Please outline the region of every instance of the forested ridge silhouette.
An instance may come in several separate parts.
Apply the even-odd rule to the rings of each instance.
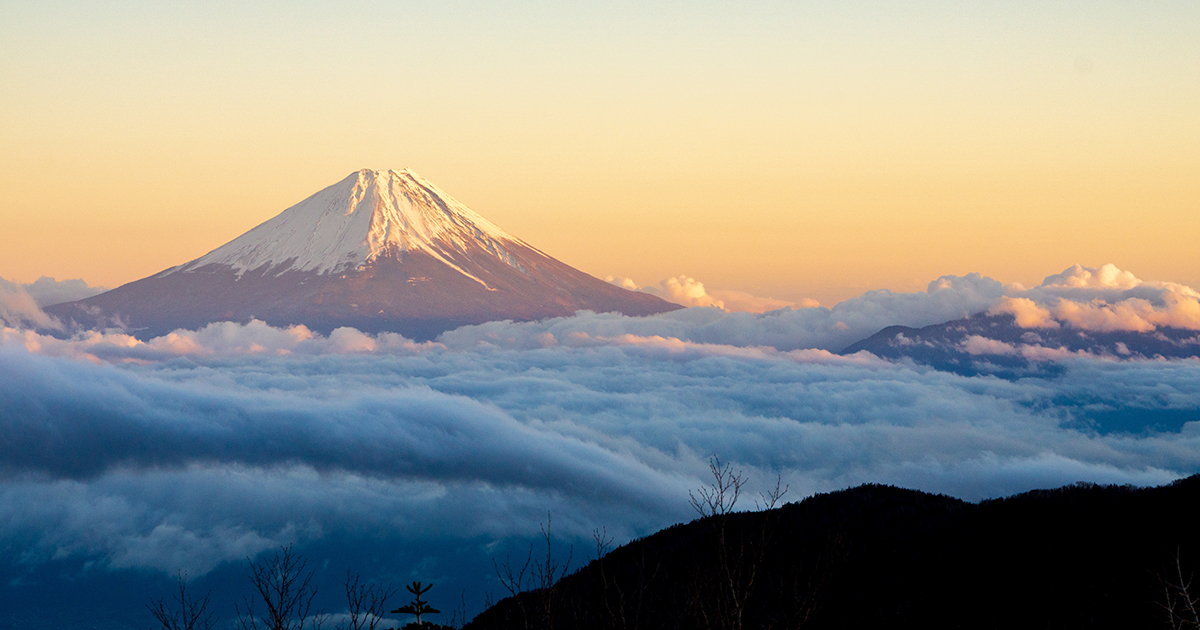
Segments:
[[[1179,559],[1185,579],[1200,561],[1200,474],[1157,488],[1080,484],[972,503],[945,496],[875,484],[810,497],[770,510],[714,514],[671,527],[608,552],[598,536],[596,559],[552,586],[501,600],[464,627],[473,630],[509,628],[806,628],[895,627],[950,628],[1169,628],[1166,595]]]

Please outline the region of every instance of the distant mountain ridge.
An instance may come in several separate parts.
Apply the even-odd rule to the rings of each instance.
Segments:
[[[1017,374],[1039,369],[1040,362],[1080,355],[1129,359],[1184,358],[1200,357],[1200,331],[1163,326],[1151,332],[1123,330],[1102,331],[1081,329],[1065,325],[1053,327],[1021,327],[1013,314],[982,314],[920,328],[891,326],[844,349],[841,354],[846,355],[865,350],[882,358],[895,360],[908,359],[940,369],[966,374],[988,373]]]
[[[533,320],[586,310],[642,316],[675,310],[682,307],[647,294],[628,291],[576,270],[507,233],[410,170],[375,171],[363,169],[322,190],[230,242],[197,259],[90,298],[47,308],[46,312],[71,325],[89,328],[119,326],[144,339],[182,328],[194,329],[216,321],[246,321],[255,318],[277,326],[302,324],[321,334],[346,325],[371,333],[391,331],[422,341],[459,326],[497,320]]]

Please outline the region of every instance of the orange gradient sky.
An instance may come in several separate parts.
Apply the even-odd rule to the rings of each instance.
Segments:
[[[0,3],[0,277],[27,283],[44,274],[114,287],[200,256],[358,168],[412,168],[503,228],[569,264],[598,276],[628,276],[645,285],[684,273],[714,287],[791,300],[812,297],[827,305],[873,288],[914,291],[940,275],[980,272],[1006,282],[1034,283],[1076,262],[1095,267],[1109,261],[1142,277],[1200,285],[1200,2],[624,2],[600,3],[546,2],[58,2]]]

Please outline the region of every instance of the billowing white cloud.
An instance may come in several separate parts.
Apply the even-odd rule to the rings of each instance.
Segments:
[[[1128,329],[1175,325],[1197,316],[1194,291],[1179,285],[1138,281],[1118,270],[1073,269],[1029,290],[976,275],[940,277],[920,293],[873,291],[837,305],[754,313],[699,306],[643,319],[591,313],[527,323],[497,322],[450,331],[431,344],[344,328],[324,336],[302,328],[222,322],[145,341],[117,332],[88,332],[61,339],[29,330],[37,305],[21,301],[23,317],[0,332],[0,544],[24,548],[23,563],[84,556],[111,568],[205,571],[286,542],[312,542],[354,531],[429,541],[531,533],[550,510],[566,535],[584,538],[599,524],[627,539],[689,517],[686,490],[702,483],[710,453],[742,467],[757,485],[781,476],[796,497],[866,482],[895,483],[974,499],[1081,480],[1152,485],[1200,470],[1200,361],[1114,361],[1036,344],[1016,345],[977,335],[966,337],[959,350],[970,355],[1057,361],[1063,368],[1049,376],[1010,381],[959,376],[861,354],[845,357],[831,353],[893,324],[921,327],[987,311],[1014,315],[1033,337],[1053,327]]]
[[[145,341],[128,334],[115,331],[85,331],[68,338],[60,338],[30,330],[8,327],[0,328],[0,344],[20,345],[30,351],[49,356],[69,357],[97,361],[155,361],[184,356],[286,355],[294,353],[308,354],[413,353],[439,344],[414,342],[396,333],[366,334],[352,328],[337,328],[327,337],[316,334],[303,325],[277,329],[257,319],[247,323],[221,322],[208,325],[196,331],[180,330]]]
[[[640,287],[632,280],[628,278],[609,276],[605,280],[609,282],[627,289],[651,294],[673,303],[689,307],[699,306],[725,309],[724,302],[708,294],[702,282],[685,275],[665,279],[656,285],[651,285]]]
[[[1114,265],[1110,263],[1097,268],[1086,268],[1078,263],[1060,273],[1046,277],[1040,286],[1045,289],[1099,289],[1104,290],[1115,289],[1122,290],[1131,289],[1141,285],[1142,281],[1137,278],[1130,272],[1121,270]]]
[[[1093,269],[1077,264],[1047,278],[1033,289],[1017,284],[1004,285],[976,274],[945,276],[930,283],[927,291],[914,293],[869,292],[821,312],[806,313],[794,317],[785,314],[762,323],[775,330],[789,329],[798,336],[790,340],[778,336],[749,331],[755,326],[747,320],[731,320],[721,325],[746,328],[745,337],[758,336],[758,343],[775,344],[771,338],[791,348],[798,342],[832,350],[837,343],[847,345],[891,325],[921,327],[984,312],[1013,315],[1022,328],[1053,328],[1064,326],[1083,330],[1152,332],[1160,326],[1200,330],[1200,292],[1178,283],[1142,280],[1110,263]],[[612,282],[631,289],[641,290],[685,306],[713,306],[730,312],[745,311],[759,313],[790,307],[817,307],[815,302],[796,305],[730,292],[706,290],[702,283],[684,275],[639,289],[633,281],[623,278],[609,278]],[[854,340],[830,330],[819,331],[830,317],[858,335]],[[707,339],[720,343],[740,343],[728,337]]]
[[[1007,312],[1016,316],[1018,325],[1031,328],[1052,327],[1060,323],[1073,328],[1105,332],[1120,331],[1152,332],[1159,327],[1167,327],[1200,330],[1200,292],[1177,283],[1140,280],[1133,274],[1109,264],[1096,268],[1087,268],[1077,264],[1059,274],[1048,276],[1039,287],[1028,289],[1015,284],[1007,288],[1008,297],[994,306],[992,312]]]
[[[1009,314],[1014,316],[1016,324],[1023,328],[1059,328],[1059,323],[1053,317],[1049,310],[1040,306],[1029,298],[1017,298],[1005,296],[989,310],[989,314]]]
[[[1006,286],[981,275],[945,276],[930,283],[925,292],[897,293],[885,290],[871,291],[827,309],[812,303],[799,306],[732,291],[708,291],[702,283],[684,275],[641,289],[694,308],[658,316],[639,318],[581,313],[575,316],[528,323],[495,322],[448,332],[441,341],[462,349],[481,344],[517,348],[576,343],[570,337],[614,338],[621,335],[658,336],[693,342],[740,346],[769,346],[784,350],[811,348],[838,351],[891,325],[922,327],[985,312],[1013,315],[1022,328],[1052,328],[1063,326],[1085,330],[1150,332],[1161,326],[1200,330],[1200,292],[1176,283],[1142,281],[1110,264],[1091,269],[1076,265],[1030,289],[1015,284]],[[26,334],[26,345],[48,354],[106,359],[152,360],[163,357],[202,354],[272,353],[411,352],[420,346],[396,335],[366,335],[346,328],[324,338],[301,326],[279,331],[256,321],[246,325],[219,323],[198,331],[181,331],[144,343],[120,334],[84,332],[67,341]],[[41,311],[21,285],[0,282],[0,317],[10,330],[3,334],[10,338],[28,328],[54,328],[58,323]],[[636,289],[630,279],[609,278],[615,284]],[[53,285],[63,287],[81,281],[67,281]],[[47,286],[52,279],[38,280]]]
[[[1056,319],[1067,323],[1074,328],[1107,332],[1121,330],[1125,331],[1148,332],[1155,330],[1156,326],[1150,320],[1163,318],[1154,317],[1155,309],[1148,301],[1136,298],[1130,298],[1111,304],[1100,302],[1082,303],[1063,299],[1054,306],[1054,315]]]
[[[630,290],[639,291],[651,294],[670,302],[689,307],[715,307],[730,312],[744,312],[761,313],[786,308],[806,308],[819,306],[818,301],[805,298],[798,303],[774,298],[756,296],[745,292],[733,290],[707,290],[702,282],[685,275],[663,279],[659,284],[640,287],[630,278],[607,276],[606,281]]]
[[[829,308],[819,307],[784,309],[763,313],[738,312],[728,313],[716,308],[697,307],[649,317],[632,318],[614,314],[578,313],[574,316],[526,323],[494,322],[461,328],[441,335],[439,341],[453,348],[468,349],[482,345],[518,349],[572,344],[582,334],[595,338],[614,338],[624,335],[673,338],[691,342],[735,346],[768,346],[782,350],[811,348],[838,351],[891,325],[925,326],[960,318],[984,311],[1002,297],[1004,289],[1000,282],[975,274],[964,276],[945,276],[932,282],[926,292],[896,293],[886,290],[872,291]]]
[[[1161,326],[1196,330],[1200,330],[1200,300],[1185,293],[1167,289],[1158,296],[1159,304],[1140,298],[1128,298],[1112,303],[1097,301],[1082,303],[1064,299],[1058,302],[1053,309],[1054,317],[1076,328],[1100,331],[1127,331],[1150,332]]]
[[[1154,486],[1200,470],[1200,360],[1121,360],[1045,346],[1053,327],[1106,326],[1117,304],[1153,327],[1188,317],[1195,303],[1179,285],[1008,287],[974,274],[939,278],[919,293],[871,292],[829,308],[785,308],[758,314],[698,306],[644,319],[588,312],[530,323],[497,322],[450,331],[431,344],[344,328],[322,336],[305,328],[224,322],[143,341],[114,331],[43,334],[26,316],[0,330],[0,549],[11,550],[0,564],[0,581],[59,594],[88,579],[119,583],[129,576],[183,572],[220,587],[238,581],[245,558],[294,542],[303,553],[334,559],[323,591],[346,565],[359,572],[385,557],[387,581],[436,580],[446,594],[464,589],[473,613],[490,586],[491,560],[525,541],[552,514],[556,536],[586,547],[593,528],[604,527],[620,543],[692,517],[686,493],[706,482],[708,456],[716,454],[747,474],[746,498],[782,479],[792,499],[869,482],[891,483],[975,500],[1080,481]],[[846,357],[831,353],[893,324],[919,327],[989,311],[1012,314],[1030,327],[1013,343],[968,335],[957,349],[978,362],[1053,361],[1052,368],[1015,380],[957,375],[861,353]]]
[[[829,308],[780,309],[764,313],[739,312],[729,313],[714,307],[696,307],[650,317],[639,317],[581,312],[574,316],[521,323],[505,321],[465,327],[443,334],[436,344],[418,344],[395,334],[367,335],[350,328],[336,330],[326,338],[301,326],[279,329],[258,321],[242,324],[227,322],[211,324],[197,331],[179,330],[144,342],[130,335],[111,331],[84,331],[66,339],[40,334],[17,325],[0,329],[0,339],[42,354],[112,361],[151,361],[180,356],[220,356],[244,354],[275,354],[411,353],[442,345],[466,351],[480,346],[526,349],[563,345],[598,345],[625,336],[672,339],[693,343],[743,347],[762,346],[787,351],[808,348],[837,351],[892,324],[923,326],[958,318],[986,309],[1002,292],[1000,283],[974,274],[963,277],[946,276],[931,283],[928,292],[896,293],[884,290],[871,292]]]
[[[1014,345],[1004,342],[987,338],[977,335],[971,335],[966,338],[962,344],[962,350],[972,355],[1013,355],[1018,353],[1018,349]]]
[[[619,286],[628,290],[635,291],[639,290],[639,285],[632,279],[624,277],[610,275],[605,278],[606,282]]]
[[[46,355],[109,361],[154,361],[172,357],[307,354],[392,354],[419,353],[444,346],[462,351],[482,348],[532,349],[559,346],[575,347],[625,343],[626,338],[658,338],[689,343],[739,347],[769,347],[784,351],[811,349],[839,351],[893,324],[917,328],[983,313],[1014,315],[1017,325],[1033,330],[1065,327],[1099,331],[1151,331],[1166,326],[1200,330],[1200,295],[1182,285],[1141,281],[1111,266],[1091,270],[1076,266],[1032,289],[1000,283],[977,274],[945,276],[930,283],[926,291],[911,293],[872,291],[832,307],[784,308],[762,313],[724,311],[715,307],[695,307],[647,318],[582,312],[573,316],[521,323],[505,321],[465,327],[443,334],[436,343],[419,344],[395,334],[368,335],[346,327],[323,337],[300,325],[281,330],[255,320],[247,324],[215,323],[196,331],[180,330],[145,342],[118,332],[84,331],[65,339],[32,332],[30,318],[46,317],[26,299],[9,301],[22,306],[20,323],[0,329],[0,338]],[[702,300],[709,299],[701,284],[683,276],[662,284]]]
[[[693,278],[682,275],[681,276],[668,278],[662,281],[658,285],[643,287],[638,290],[655,295],[669,301],[686,306],[713,306],[723,309],[726,307],[722,301],[714,299],[706,290],[703,283]]]

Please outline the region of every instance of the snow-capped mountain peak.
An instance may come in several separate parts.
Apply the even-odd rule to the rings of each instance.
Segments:
[[[193,271],[212,264],[230,266],[239,274],[264,267],[273,272],[302,271],[331,274],[362,267],[383,256],[400,256],[405,252],[422,251],[486,286],[484,282],[463,268],[461,260],[488,254],[519,270],[521,266],[509,251],[510,247],[522,243],[409,169],[380,171],[363,169],[307,198],[227,244],[190,263],[170,270],[166,273]]]
[[[75,327],[109,327],[115,323],[146,339],[180,328],[194,329],[213,322],[261,320],[280,327],[301,324],[324,334],[343,326],[368,332],[394,332],[425,341],[455,327],[505,319],[525,321],[570,315],[579,310],[647,315],[681,308],[656,297],[620,288],[566,265],[503,231],[410,170],[388,171],[361,170],[326,188],[200,258],[81,301],[55,305],[48,312]]]

